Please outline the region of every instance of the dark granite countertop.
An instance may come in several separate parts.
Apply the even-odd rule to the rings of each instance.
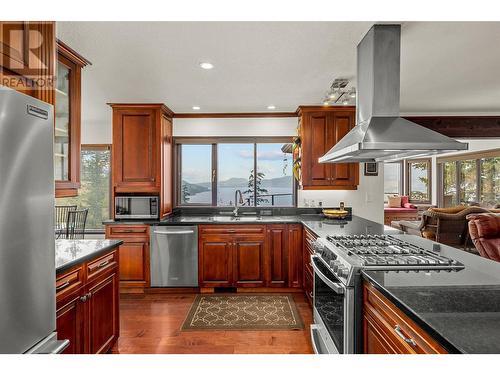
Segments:
[[[55,241],[55,257],[56,273],[60,273],[67,270],[73,266],[95,258],[104,253],[112,249],[117,247],[124,242],[120,240],[69,240],[59,239]]]
[[[451,352],[468,353],[500,353],[500,263],[489,260],[451,247],[441,246],[441,254],[461,262],[465,265],[465,269],[457,272],[402,272],[362,271],[363,277],[369,281],[390,300],[419,324],[427,332]],[[429,241],[412,235],[412,242],[422,242]]]
[[[344,220],[327,219],[322,214],[313,214],[260,216],[258,220],[246,221],[245,215],[242,215],[239,220],[214,219],[214,215],[188,215],[173,215],[163,220],[125,221],[106,221],[105,224],[139,224],[169,226],[172,225],[192,225],[215,224],[237,224],[241,225],[245,224],[249,225],[254,224],[270,224],[297,223],[302,224],[320,237],[337,234],[357,234],[364,233],[369,234],[398,233],[398,230],[383,225],[354,215]]]

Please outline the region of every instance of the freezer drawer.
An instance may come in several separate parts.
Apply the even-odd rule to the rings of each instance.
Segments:
[[[150,258],[151,266],[151,287],[198,287],[198,231],[196,226],[151,226],[151,254]]]

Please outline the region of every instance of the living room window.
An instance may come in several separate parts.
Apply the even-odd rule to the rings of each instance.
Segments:
[[[401,195],[403,190],[402,172],[403,168],[403,162],[396,162],[394,163],[388,163],[384,164],[384,202],[387,203],[388,201],[388,196]]]
[[[438,159],[438,175],[440,178],[440,182],[438,186],[440,206],[449,207],[461,204],[464,205],[480,205],[486,207],[493,207],[500,203],[500,150],[494,150],[490,151],[477,153],[470,153],[458,156]]]
[[[417,203],[431,203],[431,159],[420,159],[416,160],[407,160],[407,194],[409,197],[410,202]]]
[[[252,207],[258,207],[277,206],[281,207],[294,206],[296,189],[292,171],[291,139],[281,137],[277,138],[227,138],[205,139],[190,138],[176,139],[176,164],[177,206],[215,206],[222,207],[234,205],[235,191],[240,190],[243,196],[243,206]]]

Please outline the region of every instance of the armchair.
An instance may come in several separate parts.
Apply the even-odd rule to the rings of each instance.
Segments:
[[[490,259],[500,262],[500,214],[488,213],[481,214],[467,215],[470,236],[476,248],[481,256]]]

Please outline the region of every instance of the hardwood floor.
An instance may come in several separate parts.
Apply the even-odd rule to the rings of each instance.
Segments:
[[[312,322],[312,311],[303,293],[294,293],[294,299],[304,324],[304,330],[296,331],[201,331],[193,332],[179,331],[196,294],[148,294],[139,296],[129,295],[122,295],[120,303],[120,337],[117,343],[112,349],[112,353],[130,354],[134,353],[147,354],[153,353],[178,354],[243,354],[247,353],[258,354],[303,354],[312,353],[309,326]]]

